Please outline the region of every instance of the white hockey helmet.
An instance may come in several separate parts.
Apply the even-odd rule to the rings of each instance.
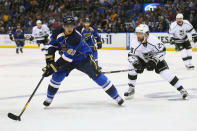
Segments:
[[[148,32],[149,32],[149,28],[148,25],[144,24],[141,24],[137,26],[135,30],[136,34],[138,32],[139,33],[143,33],[144,34]]]
[[[176,20],[178,18],[179,19],[183,19],[183,14],[182,13],[178,13],[176,16]]]
[[[42,24],[42,21],[41,20],[37,20],[36,23],[37,24]]]

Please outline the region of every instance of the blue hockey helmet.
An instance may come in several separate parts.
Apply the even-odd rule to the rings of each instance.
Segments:
[[[67,16],[63,18],[63,22],[65,25],[74,24],[75,22],[74,18],[71,16]]]

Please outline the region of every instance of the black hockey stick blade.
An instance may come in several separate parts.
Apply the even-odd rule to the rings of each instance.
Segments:
[[[14,120],[18,121],[16,120],[20,121],[21,121],[21,120],[20,116],[15,115],[11,113],[8,113],[8,117],[13,120]]]

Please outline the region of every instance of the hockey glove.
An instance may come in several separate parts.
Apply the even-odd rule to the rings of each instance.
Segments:
[[[140,68],[142,69],[136,69],[135,71],[140,74],[143,73],[144,69],[145,68]]]
[[[57,63],[53,62],[52,64],[48,65],[42,69],[44,71],[43,76],[46,77],[50,76],[52,73],[53,75],[53,73],[58,71],[58,67]]]
[[[46,64],[49,65],[54,62],[54,55],[47,54],[45,57],[46,59]]]
[[[32,41],[34,40],[34,37],[32,36],[30,36],[29,40]]]
[[[141,62],[139,60],[135,62],[134,61],[133,65],[135,69],[136,72],[139,73],[143,73],[144,69],[142,66]]]
[[[96,46],[90,46],[90,47],[92,51],[92,52],[96,52],[97,51]]]
[[[197,42],[197,34],[192,34],[192,39],[194,43]]]
[[[97,42],[97,49],[101,49],[102,47],[102,42]]]
[[[47,44],[48,42],[48,37],[49,35],[48,34],[44,36],[44,39]]]
[[[160,61],[154,58],[153,58],[147,62],[146,67],[148,71],[152,71],[156,68],[157,64],[157,63]]]
[[[170,41],[171,46],[172,45],[176,44],[174,38],[171,38]]]
[[[13,37],[11,36],[10,35],[10,40],[13,41]]]

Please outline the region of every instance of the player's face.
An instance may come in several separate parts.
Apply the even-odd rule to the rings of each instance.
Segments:
[[[17,26],[17,29],[20,29],[20,26]]]
[[[143,42],[144,40],[144,34],[139,32],[136,32],[137,37],[138,41]]]
[[[89,22],[85,22],[84,25],[87,29],[90,25],[90,23]]]
[[[39,23],[37,25],[38,28],[41,28],[41,25],[43,24]]]
[[[65,25],[64,28],[66,34],[69,35],[73,32],[74,28],[74,25],[72,24],[70,25]]]
[[[183,19],[181,18],[177,18],[176,20],[179,25],[182,25],[183,21]]]

